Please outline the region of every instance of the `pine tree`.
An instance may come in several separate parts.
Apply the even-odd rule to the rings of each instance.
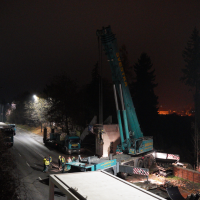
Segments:
[[[153,133],[153,128],[155,124],[155,120],[158,115],[158,97],[157,97],[154,92],[154,88],[158,85],[154,83],[155,81],[155,77],[154,72],[156,71],[151,69],[153,65],[150,58],[146,53],[142,53],[138,61],[134,66],[134,70],[136,75],[136,80],[133,84],[132,89],[133,99],[136,111],[141,128],[145,135],[152,135]]]
[[[195,27],[191,36],[188,42],[187,41],[187,46],[183,52],[183,56],[184,60],[186,63],[185,67],[182,69],[183,75],[181,78],[181,82],[182,81],[187,85],[192,87],[199,88],[198,85],[200,81],[200,39],[198,30]]]
[[[196,27],[195,27],[187,43],[187,46],[183,52],[183,56],[184,60],[186,63],[185,67],[182,69],[183,75],[180,80],[187,85],[192,87],[195,88],[195,93],[194,97],[195,105],[195,125],[194,144],[194,152],[195,156],[197,159],[197,167],[198,165],[199,143],[200,117],[200,38],[199,33]]]

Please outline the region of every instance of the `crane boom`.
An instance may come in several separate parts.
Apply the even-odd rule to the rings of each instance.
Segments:
[[[142,153],[153,149],[153,140],[149,138],[144,138],[143,134],[140,127],[131,96],[128,85],[119,51],[117,43],[115,36],[112,32],[110,26],[107,27],[103,27],[102,30],[97,30],[97,36],[99,36],[104,47],[104,52],[105,50],[110,66],[112,75],[112,79],[118,93],[120,97],[124,122],[124,128],[126,137],[127,138],[123,139],[123,132],[120,127],[121,142],[122,148],[121,146],[121,151],[125,149],[131,154]],[[118,117],[119,128],[121,125],[121,119],[122,118]],[[124,103],[125,109],[122,107]],[[117,110],[119,116],[119,109],[118,111]],[[116,94],[115,97],[116,99]]]

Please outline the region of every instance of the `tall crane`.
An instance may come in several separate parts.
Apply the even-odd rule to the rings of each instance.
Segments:
[[[100,38],[109,62],[111,70],[112,75],[112,79],[114,84],[115,104],[116,104],[117,115],[119,127],[121,141],[121,145],[118,144],[117,153],[125,153],[135,155],[141,154],[153,150],[153,138],[149,136],[148,137],[144,137],[140,127],[133,103],[132,99],[125,74],[117,43],[117,40],[111,30],[110,26],[104,27],[100,30],[97,30],[97,34]],[[120,111],[118,103],[118,96],[121,102],[122,111]],[[120,118],[122,113],[123,119]]]
[[[63,172],[68,172],[71,168],[75,168],[81,171],[95,171],[100,169],[118,175],[122,178],[126,178],[127,174],[132,174],[149,175],[149,170],[146,168],[150,168],[154,161],[154,159],[159,159],[159,162],[165,161],[163,162],[169,161],[169,165],[170,164],[179,160],[180,159],[179,155],[170,154],[164,153],[160,153],[153,151],[153,141],[152,137],[144,137],[139,124],[133,103],[128,86],[121,60],[119,51],[117,45],[117,41],[114,34],[112,32],[110,26],[106,27],[101,30],[97,30],[97,35],[100,37],[110,64],[112,74],[112,78],[114,85],[114,94],[118,120],[121,143],[122,144],[117,146],[116,155],[109,154],[109,158],[104,157],[100,158],[95,156],[82,159],[79,156],[79,159],[72,161],[74,162],[66,163],[63,167]],[[95,133],[102,142],[101,145],[105,144],[104,143],[102,137],[103,132],[102,128],[103,124],[97,124],[92,128],[96,129]],[[120,99],[121,103],[122,111],[119,109],[118,98]],[[121,113],[123,116],[123,121],[121,118]],[[93,125],[96,121],[94,118]]]

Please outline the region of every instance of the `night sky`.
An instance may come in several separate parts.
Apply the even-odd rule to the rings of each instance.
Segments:
[[[195,26],[200,30],[200,1],[196,0],[132,0],[75,0],[71,1],[63,0],[39,0],[26,0],[22,1],[18,0],[5,1],[0,2],[0,84],[3,88],[0,91],[0,99],[4,98],[7,101],[11,101],[14,96],[27,90],[31,92],[43,90],[43,89],[53,75],[58,75],[66,71],[70,77],[77,80],[80,85],[88,83],[91,79],[91,71],[98,60],[98,43],[96,34],[96,30],[109,25],[115,34],[118,41],[118,46],[125,44],[127,49],[130,63],[132,65],[136,62],[142,52],[146,52],[150,57],[155,68],[156,82],[159,84],[155,91],[159,98],[159,104],[168,109],[182,109],[193,104],[193,95],[185,85],[179,81],[181,75],[181,69],[185,64],[182,57],[182,53]],[[111,72],[105,55],[103,58],[103,76],[111,80]]]

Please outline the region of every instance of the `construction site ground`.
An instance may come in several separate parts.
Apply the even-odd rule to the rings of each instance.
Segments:
[[[198,192],[200,192],[200,184],[191,182],[187,180],[179,178],[173,176],[165,177],[159,176],[152,174],[151,174],[148,179],[149,183],[146,182],[148,177],[140,175],[135,175],[127,176],[126,180],[129,182],[134,184],[142,188],[154,192],[152,191],[157,189],[157,191],[155,193],[165,198],[165,192],[167,196],[167,194],[164,186],[166,186],[165,182],[169,182],[168,186],[169,185],[173,186],[177,186],[182,196],[185,198],[192,193],[195,194]],[[160,194],[159,190],[162,191],[163,191],[163,195],[161,194]]]
[[[193,194],[197,194],[195,193],[200,192],[200,184],[191,182],[187,180],[172,176],[166,177],[159,176],[154,174],[150,174],[148,178],[148,181],[150,182],[146,182],[148,177],[140,175],[135,175],[127,176],[126,180],[129,182],[134,184],[144,189],[154,193],[165,198],[168,196],[166,190],[165,186],[166,186],[165,182],[170,182],[168,186],[170,185],[173,186],[177,186],[181,194],[184,198],[187,198],[187,196],[193,193]],[[28,130],[36,134],[43,136],[43,134],[41,130],[41,127],[33,127]],[[87,151],[82,154],[84,157],[90,156],[91,152]],[[23,126],[20,128],[28,129],[28,126]]]

